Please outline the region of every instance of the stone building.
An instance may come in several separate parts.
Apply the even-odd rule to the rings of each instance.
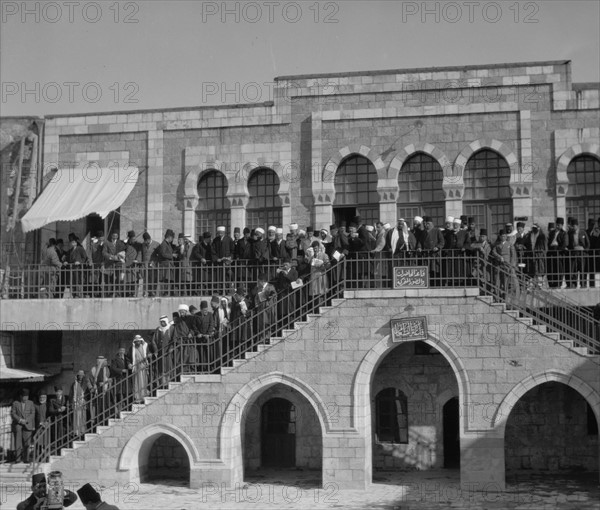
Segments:
[[[93,181],[95,168],[111,168],[121,176],[115,180],[115,193],[136,165],[135,185],[114,214],[102,219],[92,211],[78,222],[56,222],[29,233],[37,243],[75,231],[88,238],[98,228],[146,231],[159,241],[167,228],[197,236],[223,223],[228,227],[288,226],[291,222],[322,228],[360,214],[367,223],[428,214],[440,226],[446,215],[469,215],[492,233],[518,218],[545,226],[558,216],[578,218],[580,225],[600,215],[600,85],[572,83],[570,61],[361,72],[276,78],[272,103],[46,117],[40,179],[68,183],[68,174]],[[510,469],[599,470],[600,373],[596,351],[567,342],[479,295],[477,288],[406,291],[351,291],[257,353],[250,353],[217,375],[188,376],[52,462],[72,480],[136,481],[165,466],[166,456],[185,469],[192,488],[207,483],[241,484],[246,471],[269,465],[320,470],[322,483],[337,483],[341,487],[369,487],[374,470],[460,468],[461,481],[502,490]],[[53,380],[67,381],[79,367],[91,367],[97,354],[114,351],[132,331],[152,331],[159,316],[178,307],[176,298],[137,298],[125,300],[2,300],[3,335],[40,347],[48,324],[56,324],[62,335],[55,347],[60,371]],[[396,342],[389,323],[410,306],[428,322],[428,334],[420,342]],[[600,301],[598,289],[568,296],[585,306]],[[264,445],[274,440],[281,446],[275,454]],[[35,305],[36,315],[26,314],[23,304]]]

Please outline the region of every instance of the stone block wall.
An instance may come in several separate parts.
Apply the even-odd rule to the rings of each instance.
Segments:
[[[554,383],[546,383],[531,390],[518,402],[512,411],[506,428],[505,439],[505,454],[507,470],[511,472],[525,470],[552,472],[567,471],[598,471],[598,427],[592,435],[588,429],[588,413],[587,402],[579,393],[565,385]]]
[[[302,395],[319,419],[322,442],[322,480],[348,488],[368,487],[371,481],[373,462],[372,410],[371,397],[377,368],[398,345],[391,338],[390,319],[401,315],[409,302],[414,308],[414,315],[428,317],[428,343],[440,351],[452,370],[460,404],[461,482],[493,484],[501,489],[505,486],[504,431],[512,408],[528,390],[549,381],[567,384],[586,397],[596,415],[600,416],[600,377],[596,358],[578,354],[503,312],[502,307],[491,305],[470,290],[437,289],[417,291],[358,291],[346,293],[346,299],[322,310],[322,316],[308,316],[308,322],[285,334],[285,339],[222,375],[200,376],[173,386],[169,392],[133,414],[128,414],[119,422],[52,464],[52,468],[66,472],[70,478],[126,481],[137,480],[140,475],[140,459],[148,454],[157,434],[169,434],[182,444],[190,459],[190,486],[197,487],[207,481],[234,485],[243,481],[243,467],[251,450],[242,436],[252,432],[243,426],[245,413],[272,388],[286,387]]]

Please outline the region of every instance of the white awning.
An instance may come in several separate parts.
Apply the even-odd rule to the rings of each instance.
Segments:
[[[41,382],[45,380],[45,378],[50,376],[51,374],[45,372],[39,371],[33,371],[22,369],[11,368],[5,367],[0,367],[0,380],[4,381],[9,380],[21,381],[26,382]]]
[[[27,232],[40,228],[45,225],[57,221],[73,221],[84,217],[92,213],[96,213],[104,218],[112,211],[120,207],[131,192],[137,182],[139,173],[138,168],[134,166],[101,167],[93,165],[83,167],[60,169],[56,171],[52,179],[21,220],[23,232]]]

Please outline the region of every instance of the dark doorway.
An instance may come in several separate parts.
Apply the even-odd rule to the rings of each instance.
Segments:
[[[267,467],[295,467],[296,461],[295,457],[296,441],[296,413],[295,406],[288,400],[281,398],[272,398],[263,405],[262,412],[262,431],[261,435],[262,455],[262,466]]]
[[[460,450],[459,427],[459,402],[457,396],[447,401],[443,408],[443,436],[444,458],[444,468],[460,468]]]
[[[355,207],[333,207],[334,217],[334,221],[336,225],[341,226],[344,222],[347,228],[357,214],[357,211]]]

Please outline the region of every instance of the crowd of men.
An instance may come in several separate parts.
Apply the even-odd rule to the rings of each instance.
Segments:
[[[509,223],[498,234],[494,243],[490,243],[486,229],[477,230],[473,217],[447,218],[443,228],[436,227],[430,217],[417,217],[412,222],[400,218],[395,227],[380,221],[373,225],[365,225],[358,216],[349,224],[335,225],[316,231],[309,227],[304,230],[293,223],[285,235],[283,228],[272,226],[267,229],[234,228],[232,238],[223,226],[218,226],[215,238],[207,231],[194,243],[189,235],[181,233],[176,239],[174,230],[168,229],[160,243],[145,232],[140,242],[134,231],[128,232],[127,239],[121,240],[117,232],[112,232],[108,240],[100,230],[92,240],[90,254],[86,251],[75,234],[69,234],[69,248],[66,252],[60,240],[50,239],[44,251],[42,266],[44,270],[40,292],[41,297],[62,297],[67,286],[73,297],[131,297],[138,296],[199,295],[232,292],[238,284],[248,285],[261,272],[267,272],[270,279],[274,277],[276,269],[286,262],[298,268],[309,260],[309,250],[316,242],[334,265],[342,258],[372,261],[368,266],[355,265],[348,276],[352,280],[379,278],[390,273],[381,269],[376,262],[381,257],[416,258],[426,256],[472,256],[476,253],[518,269],[549,287],[560,287],[564,281],[567,287],[595,285],[594,274],[600,272],[600,221],[589,220],[587,230],[580,229],[576,219],[569,218],[566,227],[563,217],[549,224],[546,232],[536,223],[527,228],[523,222]],[[455,277],[454,264],[436,262],[431,269],[433,284],[443,284],[445,276]]]

